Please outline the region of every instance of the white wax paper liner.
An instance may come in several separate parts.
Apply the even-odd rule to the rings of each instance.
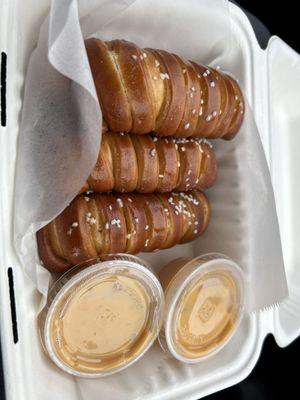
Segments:
[[[60,213],[72,200],[88,176],[96,161],[101,139],[102,117],[86,53],[78,16],[77,1],[52,1],[50,14],[42,26],[37,47],[31,56],[27,74],[18,152],[15,197],[15,220],[14,231],[16,247],[21,260],[29,275],[43,294],[47,293],[49,274],[39,265],[36,249],[35,232]]]

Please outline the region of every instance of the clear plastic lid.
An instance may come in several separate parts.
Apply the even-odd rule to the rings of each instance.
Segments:
[[[61,277],[50,289],[47,302],[39,317],[39,326],[41,339],[45,350],[55,364],[63,370],[73,375],[81,377],[101,377],[120,371],[140,358],[149,348],[156,338],[161,326],[164,303],[164,296],[160,283],[147,264],[136,257],[120,254],[102,256],[79,265],[73,268]]]
[[[208,358],[223,348],[237,330],[245,309],[245,290],[243,273],[237,264],[226,256],[219,254],[209,254],[192,259],[177,259],[165,266],[160,273],[160,279],[165,292],[166,303],[163,327],[159,337],[161,346],[179,360],[188,363],[196,363]]]

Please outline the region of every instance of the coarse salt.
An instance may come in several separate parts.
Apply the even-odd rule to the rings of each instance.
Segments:
[[[117,198],[116,200],[120,207],[123,207],[123,202],[121,198]]]
[[[116,218],[112,220],[111,223],[112,226],[115,225],[119,228],[121,227],[121,222],[119,218]]]
[[[156,154],[156,150],[157,149],[153,148],[149,151],[150,155],[150,156],[154,157]]]
[[[81,251],[80,249],[81,248],[75,247],[72,249],[72,253],[74,257],[78,257],[79,256]]]
[[[160,76],[162,80],[167,79],[169,79],[169,77],[168,73],[160,73]]]

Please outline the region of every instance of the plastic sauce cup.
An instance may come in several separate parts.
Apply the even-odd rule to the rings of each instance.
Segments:
[[[202,361],[215,354],[225,346],[235,333],[243,316],[245,305],[245,294],[243,273],[237,264],[225,255],[213,253],[201,256],[193,259],[181,258],[173,261],[165,266],[159,273],[159,278],[165,292],[165,313],[163,325],[159,338],[162,348],[170,353],[177,359],[183,362],[192,364]]]
[[[164,304],[164,295],[161,285],[149,266],[137,257],[122,254],[102,256],[74,267],[57,280],[49,291],[47,303],[39,316],[39,327],[41,340],[44,348],[53,362],[64,371],[79,377],[91,378],[102,377],[124,369],[139,359],[150,347],[157,337],[161,326]]]

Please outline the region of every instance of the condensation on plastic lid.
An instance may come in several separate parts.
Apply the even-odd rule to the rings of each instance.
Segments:
[[[193,364],[205,360],[220,351],[230,340],[238,328],[245,310],[245,281],[243,272],[235,262],[223,254],[211,253],[188,260],[182,260],[180,270],[177,263],[177,270],[171,278],[165,288],[166,306],[163,327],[159,336],[159,341],[163,349],[169,352],[177,359],[183,362]],[[165,267],[172,269],[172,262]]]
[[[96,259],[80,265],[67,272],[57,281],[49,292],[48,304],[43,311],[39,320],[41,339],[46,351],[54,363],[64,371],[79,377],[92,378],[97,378],[117,372],[127,367],[139,359],[150,347],[156,338],[161,326],[164,303],[164,295],[160,283],[147,264],[137,257],[119,254]],[[53,334],[53,326],[58,326],[61,314],[65,319],[65,326],[69,326],[69,333],[72,332],[73,337],[68,336],[68,347],[78,343],[82,346],[76,357],[69,362],[64,355],[67,351],[61,346],[62,350],[58,350],[56,343],[66,338],[59,335]],[[82,319],[86,320],[88,296],[94,296],[99,297],[99,293],[92,293],[96,281],[98,285],[101,280],[103,295],[102,303],[106,301],[105,307],[101,304],[92,304],[92,311],[95,315],[87,320],[87,327],[83,328]],[[107,302],[107,293],[111,293],[112,287],[116,294],[122,297],[122,313],[118,312],[115,300]],[[116,330],[117,323],[128,326],[125,310],[133,316],[131,327]],[[81,308],[81,315],[76,314],[76,323],[66,315],[67,309],[70,316],[75,309],[76,313]],[[104,309],[96,315],[95,306],[100,306]],[[99,329],[97,318],[101,323],[101,333],[98,337]],[[132,347],[128,350],[128,339],[132,340]],[[107,361],[110,353],[112,356],[111,360],[120,360],[118,361]],[[80,304],[74,304],[74,298],[77,302],[80,297]],[[80,296],[84,290],[87,296]],[[77,323],[77,329],[72,329]],[[105,335],[107,340],[102,340]],[[124,285],[124,291],[120,286]],[[90,362],[88,355],[90,351]],[[139,310],[135,310],[138,305]]]

